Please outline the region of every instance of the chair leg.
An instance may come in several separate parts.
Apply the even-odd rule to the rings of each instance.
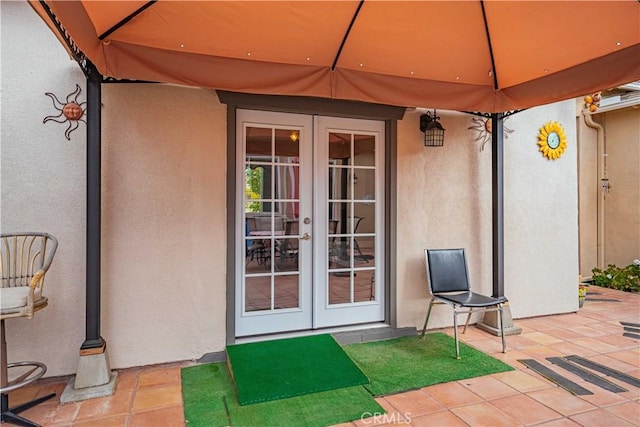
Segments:
[[[375,273],[372,273],[371,277],[370,286],[370,301],[376,300],[375,299]]]
[[[459,350],[458,332],[457,315],[457,313],[454,307],[453,314],[453,322],[454,332],[456,351],[456,359],[460,359]]]
[[[463,329],[463,334],[466,333],[467,328],[470,320],[470,318],[472,314],[473,308],[470,308],[469,311],[465,324],[464,328]]]
[[[502,344],[502,352],[506,354],[506,346],[504,332],[503,310],[503,306],[501,304],[499,307],[499,316],[501,336]]]
[[[3,423],[5,422],[20,426],[27,427],[40,427],[40,425],[30,421],[10,411],[2,413],[2,417],[1,419]]]
[[[434,302],[434,299],[432,298],[429,303],[427,314],[423,328],[421,336],[421,338],[423,338],[425,334],[432,307]]]
[[[17,414],[56,396],[55,392],[35,399],[12,408],[8,408],[8,394],[2,394],[2,405],[1,422],[8,422],[17,425],[27,427],[38,427],[40,425]]]
[[[354,238],[354,246],[357,252],[359,257],[367,262],[369,262],[368,259],[365,259],[363,254],[359,246],[359,245],[358,241]]]
[[[50,394],[37,398],[25,403],[15,406],[9,410],[14,413],[19,413],[24,411],[56,396],[56,393],[50,393]]]
[[[9,390],[0,394],[0,419],[2,423],[6,422],[20,426],[31,427],[38,427],[40,425],[18,415],[17,414],[45,401],[57,395],[53,393],[34,399],[30,401],[10,408],[9,405]],[[46,370],[46,365],[36,362],[18,362],[11,364],[7,364],[7,359],[5,325],[5,319],[0,320],[0,341],[1,339],[0,357],[2,365],[0,367],[0,387],[5,391],[8,385],[8,368],[13,365],[16,366],[40,366],[44,369],[38,375],[42,376]],[[16,380],[13,386],[20,382]],[[34,380],[40,377],[33,377]],[[13,389],[22,387],[21,385]]]

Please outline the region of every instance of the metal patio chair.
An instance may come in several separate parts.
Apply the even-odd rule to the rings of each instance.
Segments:
[[[471,292],[464,249],[425,249],[427,281],[431,297],[421,337],[424,337],[433,304],[443,303],[451,306],[453,310],[453,322],[456,350],[456,358],[460,359],[459,350],[457,315],[467,313],[467,319],[463,330],[465,334],[472,312],[476,309],[483,311],[499,311],[499,326],[502,342],[502,352],[506,353],[503,322],[503,304],[507,302],[506,297],[493,297]]]
[[[349,222],[351,226],[352,233],[354,234],[353,242],[354,244],[354,248],[357,252],[360,259],[366,262],[369,262],[367,257],[363,254],[360,248],[358,241],[355,237],[358,228],[361,222],[364,218],[364,217],[355,216],[352,221],[349,217]]]
[[[247,215],[245,226],[245,234],[248,236],[253,236],[253,239],[246,239],[246,264],[248,264],[255,259],[259,266],[266,266],[269,258],[267,245],[265,244],[265,240],[260,238],[255,232],[259,232],[264,231],[262,218]]]
[[[48,305],[48,299],[43,294],[44,277],[51,265],[58,243],[56,238],[46,233],[26,232],[28,233],[0,234],[0,266],[1,274],[0,297],[1,349],[0,385],[1,403],[1,421],[25,426],[38,426],[17,414],[55,396],[54,392],[11,408],[9,406],[9,398],[8,393],[32,383],[43,376],[48,368],[41,362],[29,361],[8,363],[5,328],[5,319],[20,318],[32,319],[35,313]],[[10,381],[8,371],[13,368],[19,373]]]
[[[283,238],[276,240],[277,244],[277,248],[280,258],[280,263],[293,262],[297,263],[299,252],[299,219],[290,219],[285,221],[285,233]]]

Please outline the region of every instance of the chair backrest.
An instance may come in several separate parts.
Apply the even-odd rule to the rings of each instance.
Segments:
[[[284,231],[285,227],[286,217],[278,213],[274,213],[273,230],[272,229],[272,214],[268,212],[266,213],[246,213],[246,223],[249,232],[258,231],[262,232],[266,231]]]
[[[299,220],[289,220],[285,222],[285,234],[288,238],[282,240],[284,247],[287,251],[298,251],[299,235]]]
[[[353,220],[350,218],[348,218],[348,224],[350,224],[350,232],[354,234],[357,232],[358,227],[360,223],[364,218],[365,217],[354,216]]]
[[[425,249],[426,265],[426,270],[430,294],[445,292],[466,291],[470,290],[470,284],[468,278],[468,273],[464,249]]]
[[[30,286],[35,277],[37,286],[42,286],[43,279],[52,262],[58,243],[56,238],[46,233],[30,232],[20,233],[0,234],[0,262],[1,288],[11,287]]]

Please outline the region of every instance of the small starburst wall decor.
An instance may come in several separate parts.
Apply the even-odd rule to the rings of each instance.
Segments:
[[[467,128],[471,130],[475,130],[478,134],[474,141],[481,141],[481,146],[480,151],[483,151],[487,142],[491,140],[492,128],[492,122],[490,118],[480,117],[473,117],[472,120],[474,124]],[[504,137],[508,139],[508,135],[514,131],[508,128],[503,124],[503,125]],[[509,117],[505,117],[502,123],[506,122]]]
[[[81,87],[77,83],[75,90],[66,97],[66,102],[61,102],[52,92],[46,92],[45,95],[51,97],[54,107],[60,114],[47,116],[43,120],[43,124],[52,121],[59,123],[69,123],[65,133],[66,140],[70,140],[70,134],[79,127],[79,122],[87,123],[84,118],[86,109],[86,102],[80,102],[78,98],[81,92]]]

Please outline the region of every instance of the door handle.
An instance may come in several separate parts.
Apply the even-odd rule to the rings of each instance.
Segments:
[[[311,238],[311,234],[307,232],[306,234],[305,232],[302,236],[301,235],[299,239],[302,240],[310,240]]]

